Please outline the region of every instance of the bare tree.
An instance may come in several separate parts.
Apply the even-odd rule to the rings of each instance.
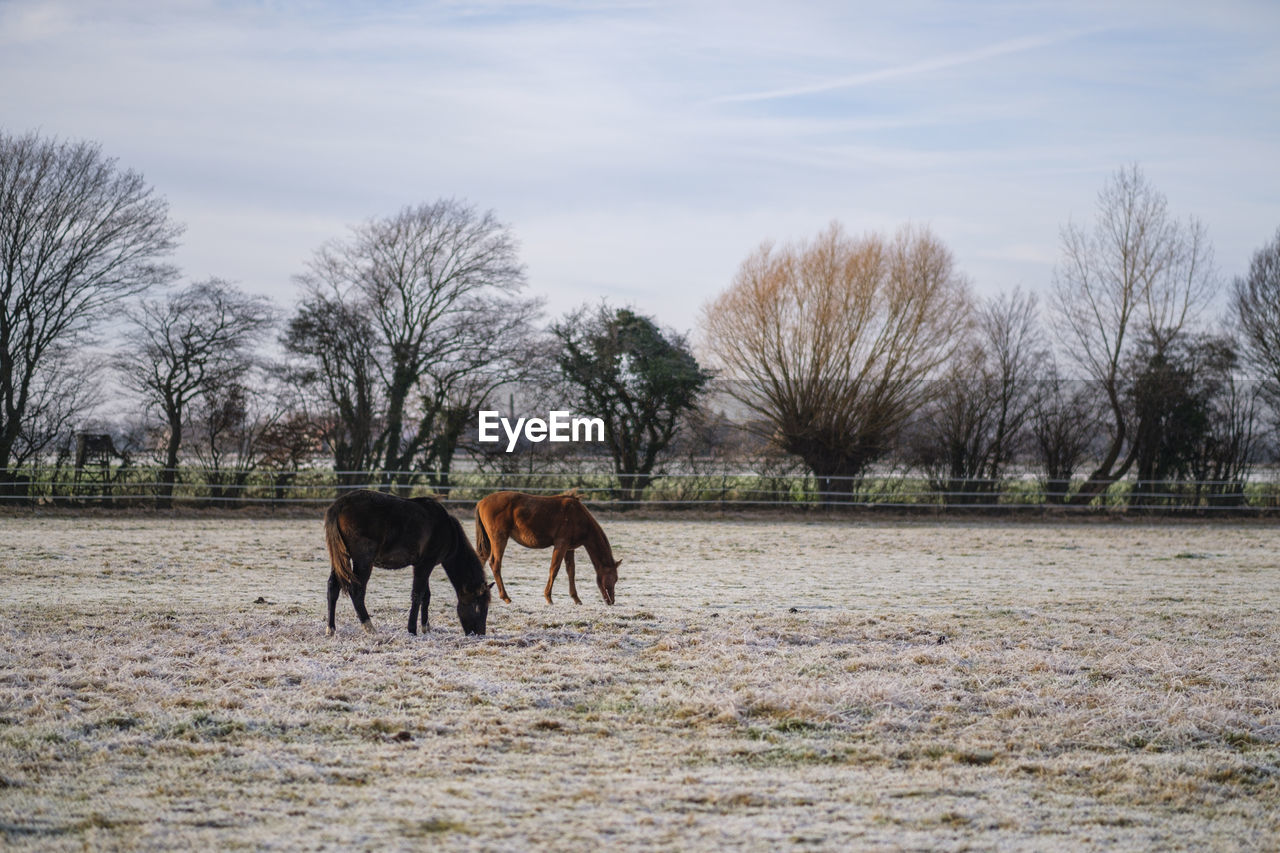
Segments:
[[[1042,482],[1046,503],[1061,504],[1067,502],[1073,477],[1093,448],[1103,414],[1099,408],[1100,401],[1087,380],[1073,380],[1063,377],[1056,363],[1050,360],[1036,385],[1033,401],[1030,425],[1033,455],[1042,473]]]
[[[299,307],[296,314],[290,318],[281,341],[286,350],[299,359],[288,371],[298,386],[319,394],[321,401],[311,418],[332,455],[339,483],[347,487],[362,482],[365,474],[377,466],[377,446],[385,405],[378,365],[380,353],[376,331],[368,315],[357,305],[346,305],[334,297],[312,293]]]
[[[1098,464],[1072,501],[1087,504],[1128,472],[1135,459],[1134,425],[1126,404],[1126,366],[1133,363],[1133,353],[1145,340],[1157,357],[1183,334],[1212,293],[1215,282],[1212,253],[1204,227],[1195,219],[1179,222],[1169,214],[1165,197],[1150,185],[1136,165],[1119,170],[1099,194],[1095,224],[1090,231],[1069,223],[1062,231],[1063,260],[1054,273],[1053,300],[1060,338],[1067,354],[1095,384],[1110,411],[1107,445]]]
[[[479,442],[478,416],[473,424],[468,424],[459,448],[481,472],[499,474],[516,488],[522,483],[533,489],[541,485],[537,478],[553,474],[566,474],[577,471],[571,460],[582,452],[591,453],[590,448],[547,442],[532,442],[522,436],[517,438],[514,449],[508,453],[508,442]],[[520,412],[550,411],[563,406],[562,393],[557,386],[558,379],[553,358],[553,341],[547,336],[539,334],[537,347],[531,351],[529,376],[523,381],[507,383],[492,389],[483,408],[503,410],[514,422]]]
[[[352,441],[349,459],[334,458],[340,468],[363,471],[380,464],[396,483],[425,456],[444,463],[466,422],[462,408],[474,395],[461,392],[466,375],[479,368],[499,365],[502,342],[537,313],[538,302],[517,296],[526,282],[513,235],[493,215],[452,199],[432,204],[408,207],[390,218],[374,220],[354,229],[349,241],[328,243],[317,252],[306,273],[298,277],[306,295],[285,341],[288,349],[305,360],[312,378],[322,385]],[[485,364],[477,364],[473,352],[487,352]],[[369,338],[356,333],[357,324],[368,327]],[[360,370],[352,374],[344,369],[358,364]]]
[[[946,503],[972,503],[988,499],[998,490],[1006,468],[1027,438],[1027,429],[1035,400],[1035,387],[1047,354],[1042,344],[1035,297],[1018,291],[980,302],[976,311],[969,344],[957,353],[939,384],[938,396],[921,411],[915,457],[929,472],[933,486],[942,492]]]
[[[703,327],[708,347],[723,368],[731,394],[762,418],[771,437],[782,449],[800,456],[814,473],[825,500],[851,495],[868,465],[886,453],[904,423],[934,391],[928,380],[954,356],[969,320],[968,286],[953,268],[950,251],[927,230],[904,226],[891,240],[875,235],[850,239],[835,222],[810,243],[776,248],[766,242],[744,262],[731,286],[703,310]]]
[[[990,456],[992,461],[988,471],[992,479],[998,479],[1004,467],[1021,447],[1023,432],[1034,406],[1034,385],[1043,374],[1049,355],[1038,313],[1038,302],[1034,295],[1015,289],[1011,294],[984,301],[979,309],[977,325],[987,350],[987,375],[993,389],[991,396],[996,414]]]
[[[89,342],[91,332],[124,300],[174,278],[174,267],[158,262],[173,249],[182,230],[168,221],[168,204],[156,196],[138,173],[121,169],[92,142],[62,143],[32,134],[16,137],[0,133],[0,344],[0,480],[9,480],[25,424],[33,423],[32,407],[60,398],[41,395],[43,390],[62,388],[76,381],[66,373],[78,364],[68,353]]]
[[[456,345],[442,349],[437,360],[427,366],[416,387],[420,403],[414,421],[411,445],[419,447],[415,467],[439,493],[448,493],[453,459],[469,427],[478,427],[478,410],[490,407],[491,397],[499,388],[526,382],[537,373],[545,372],[545,347],[539,340],[530,320],[540,303],[536,300],[490,296],[476,299],[470,310],[459,312],[440,331]]]
[[[244,374],[231,377],[221,385],[211,385],[193,401],[190,416],[190,452],[201,469],[213,501],[237,500],[243,497],[250,475],[260,467],[273,467],[273,462],[297,462],[293,457],[298,448],[288,446],[295,424],[281,425],[297,414],[295,389],[282,375],[278,365],[250,364]]]
[[[1241,357],[1254,375],[1265,381],[1269,395],[1275,402],[1280,402],[1280,229],[1276,231],[1275,238],[1253,255],[1247,276],[1234,279],[1232,297],[1232,312],[1241,332]]]
[[[36,461],[60,440],[68,441],[78,422],[84,420],[87,412],[93,411],[102,400],[101,372],[97,363],[89,354],[77,351],[71,346],[53,345],[44,352],[42,368],[33,374],[18,434],[11,450],[11,465],[15,469]]]
[[[1,470],[0,494],[31,495],[29,482],[44,480],[52,482],[51,493],[57,496],[63,468],[73,463],[77,432],[86,426],[86,413],[93,411],[102,401],[101,372],[90,354],[75,351],[71,347],[55,346],[45,352],[43,368],[34,375],[17,438],[11,451],[10,464],[12,473],[6,478]],[[53,456],[51,469],[46,465],[51,452]]]
[[[148,404],[158,408],[168,429],[159,495],[162,506],[171,500],[190,405],[199,397],[226,389],[245,373],[255,357],[254,347],[271,329],[276,315],[268,300],[244,294],[235,287],[217,278],[191,285],[162,299],[144,300],[127,314],[137,337],[137,346],[120,352],[114,362],[124,384],[142,395]]]
[[[279,413],[258,437],[257,450],[261,468],[271,473],[275,501],[288,500],[291,488],[304,464],[320,455],[323,451],[325,439],[322,422],[309,410],[306,392],[293,382],[290,372],[282,365],[274,365],[270,371],[277,379],[271,383],[272,409]]]

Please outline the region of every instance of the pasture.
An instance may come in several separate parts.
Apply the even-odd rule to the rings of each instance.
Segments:
[[[562,572],[550,607],[541,598],[551,552],[508,548],[503,571],[512,605],[493,599],[486,637],[463,637],[443,571],[432,573],[431,630],[414,638],[404,630],[411,573],[375,570],[367,600],[377,634],[363,634],[346,596],[338,602],[336,637],[324,637],[326,558],[319,511],[314,518],[0,516],[0,834],[7,849],[219,848],[468,849],[582,848],[891,850],[1276,849],[1280,833],[1280,528],[1260,523],[1008,522],[600,518],[621,564],[614,608],[601,602],[587,559],[578,559],[582,606],[572,604]]]

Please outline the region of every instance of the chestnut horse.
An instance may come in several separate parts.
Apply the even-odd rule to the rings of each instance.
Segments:
[[[502,558],[509,537],[524,547],[539,549],[553,546],[552,561],[543,597],[550,603],[553,584],[563,559],[569,581],[570,595],[575,603],[581,604],[576,588],[574,548],[584,547],[595,568],[597,586],[605,602],[612,605],[620,560],[614,559],[609,542],[602,529],[580,500],[575,491],[553,496],[538,496],[512,491],[495,492],[476,504],[476,550],[482,561],[489,561],[501,600],[510,604],[501,575]]]
[[[491,584],[485,583],[484,568],[459,522],[431,497],[407,499],[369,490],[356,490],[340,496],[325,512],[325,535],[332,570],[328,582],[328,636],[335,633],[335,604],[342,590],[348,593],[364,630],[373,634],[372,624],[363,599],[373,567],[396,569],[413,564],[413,579],[407,631],[416,635],[415,621],[420,617],[422,629],[428,628],[429,576],[436,564],[442,565],[458,596],[457,611],[464,633],[485,635]]]

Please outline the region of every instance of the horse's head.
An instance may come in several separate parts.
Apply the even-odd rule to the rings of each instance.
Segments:
[[[617,568],[621,564],[622,560],[616,560],[610,565],[604,565],[596,569],[596,575],[597,585],[606,604],[613,605],[615,601],[615,588],[618,576]]]
[[[465,634],[472,635],[485,635],[490,598],[490,588],[492,584],[486,585],[482,583],[477,589],[465,591],[458,595],[457,612]]]

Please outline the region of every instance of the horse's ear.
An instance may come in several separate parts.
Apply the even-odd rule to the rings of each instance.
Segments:
[[[614,566],[615,571],[619,565],[620,566],[623,560],[619,559],[615,561]]]
[[[493,581],[488,584],[488,588],[491,589],[495,585]]]

